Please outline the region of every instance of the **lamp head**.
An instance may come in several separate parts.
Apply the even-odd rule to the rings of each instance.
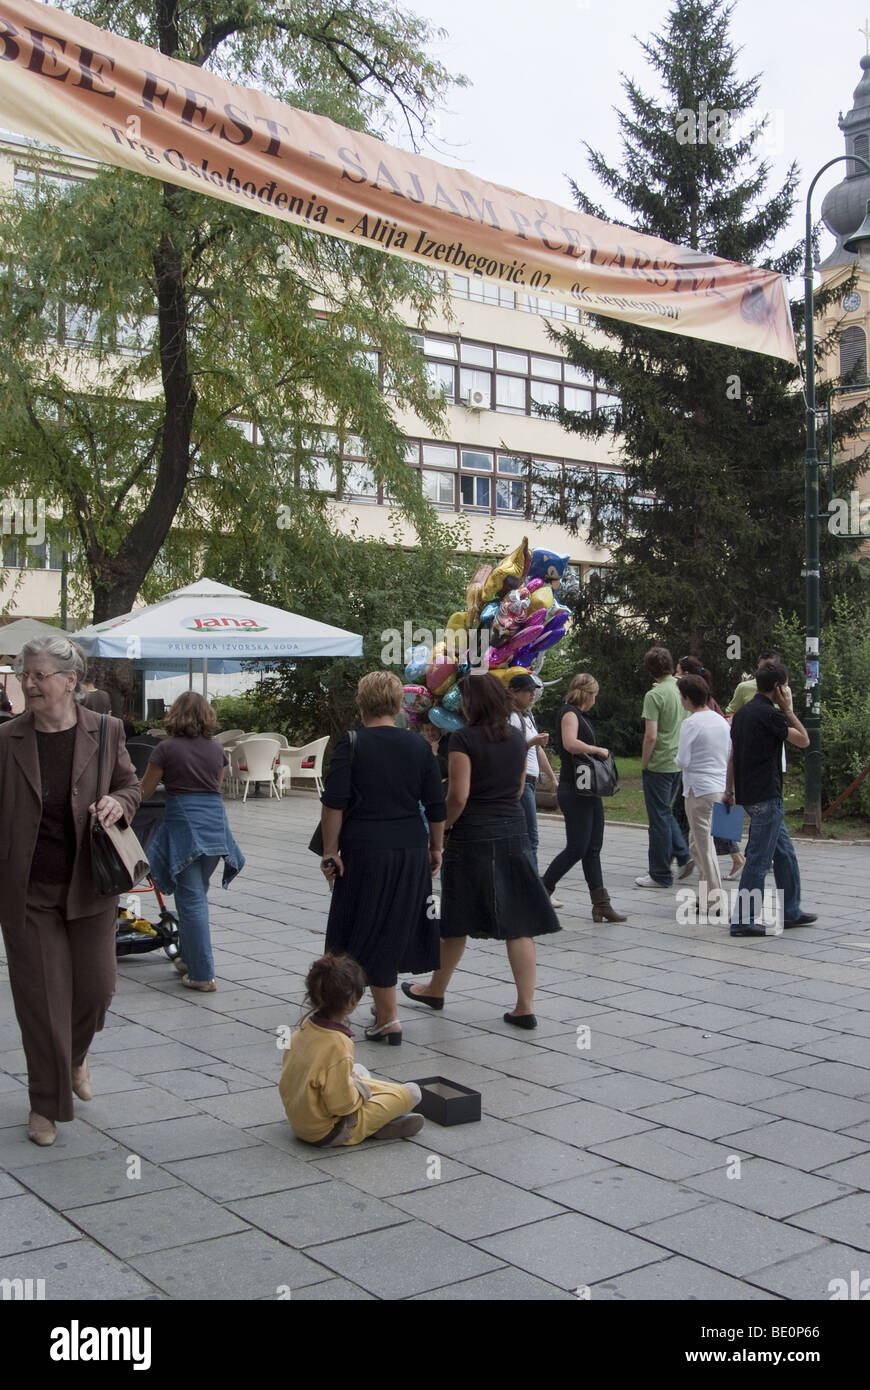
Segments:
[[[870,200],[868,200],[866,215],[860,227],[850,236],[843,241],[843,248],[848,254],[863,255],[870,254]]]

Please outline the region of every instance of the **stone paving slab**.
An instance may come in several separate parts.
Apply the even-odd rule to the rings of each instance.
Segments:
[[[638,1227],[638,1234],[667,1248],[735,1276],[748,1275],[766,1265],[815,1249],[820,1242],[818,1237],[757,1213],[745,1210],[730,1203],[712,1201],[699,1208]]]
[[[55,1209],[73,1211],[77,1208],[165,1189],[178,1185],[177,1179],[163,1168],[140,1159],[131,1165],[127,1150],[118,1146],[56,1164],[35,1165],[18,1169],[20,1183]]]
[[[676,1297],[676,1290],[687,1291],[679,1294],[681,1299],[708,1301],[770,1301],[776,1298],[775,1294],[755,1287],[746,1280],[731,1278],[701,1263],[675,1256],[630,1273],[595,1283],[591,1290],[591,1298],[608,1301],[671,1300]]]
[[[824,904],[820,927],[758,942],[732,941],[722,929],[678,923],[672,894],[635,891],[632,878],[646,866],[645,832],[608,826],[604,854],[608,887],[629,922],[594,925],[579,869],[560,883],[562,933],[539,942],[538,1031],[520,1035],[501,1019],[514,1000],[508,960],[500,943],[470,942],[441,1014],[399,1003],[406,1037],[400,1050],[363,1042],[366,1000],[352,1018],[359,1058],[376,1074],[403,1081],[440,1074],[481,1091],[482,1121],[445,1129],[428,1122],[414,1140],[323,1152],[294,1138],[279,1106],[277,1027],[299,1024],[307,966],[321,953],[329,894],[304,848],[318,803],[308,792],[278,801],[227,802],[231,825],[249,860],[243,878],[211,904],[218,993],[191,997],[161,953],[120,960],[118,993],[92,1057],[96,1096],[47,1150],[27,1144],[24,1059],[0,956],[0,1228],[10,1249],[0,1255],[0,1278],[45,1278],[48,1299],[263,1300],[565,1301],[585,1284],[593,1300],[828,1299],[830,1280],[870,1269],[870,953],[861,905],[870,892],[870,859],[862,846],[798,845],[806,907]],[[541,817],[542,860],[562,844],[560,819]]]
[[[249,1224],[277,1238],[292,1248],[305,1248],[340,1238],[354,1236],[400,1224],[407,1218],[396,1204],[389,1204],[325,1174],[320,1184],[230,1202],[227,1208]]]
[[[350,1239],[317,1246],[317,1260],[382,1298],[406,1297],[496,1269],[503,1263],[471,1245],[417,1221],[411,1221],[403,1225],[371,1233],[363,1240]]]
[[[739,1170],[734,1164],[685,1179],[685,1186],[719,1199],[777,1219],[790,1217],[811,1207],[827,1203],[850,1192],[848,1183],[798,1172],[795,1168],[758,1158],[741,1159]]]
[[[866,1252],[847,1245],[825,1242],[798,1257],[763,1267],[752,1274],[750,1282],[785,1299],[818,1301],[832,1299],[831,1282],[836,1279],[845,1280],[848,1287],[851,1272],[857,1270],[863,1278],[868,1263]]]
[[[672,1183],[626,1167],[615,1165],[586,1175],[540,1189],[541,1194],[557,1201],[574,1210],[604,1221],[627,1231],[654,1220],[704,1205],[708,1199],[686,1183]]]
[[[76,1223],[103,1246],[121,1257],[128,1258],[246,1229],[246,1225],[222,1207],[187,1187],[179,1185],[166,1190],[130,1196],[106,1203],[99,1203],[76,1209]]]
[[[155,1296],[154,1285],[135,1271],[129,1263],[111,1254],[90,1239],[80,1238],[74,1245],[64,1244],[43,1247],[31,1252],[2,1256],[2,1278],[39,1279],[44,1281],[44,1296],[46,1301],[81,1301],[130,1300]]]
[[[483,1174],[455,1181],[444,1187],[432,1182],[428,1188],[396,1199],[396,1204],[402,1210],[450,1234],[469,1240],[522,1226],[564,1212],[564,1205],[524,1191],[518,1187]]]
[[[21,1252],[32,1252],[42,1247],[80,1239],[80,1233],[74,1226],[33,1196],[28,1193],[6,1197],[0,1201],[0,1257]]]
[[[301,1253],[259,1231],[246,1230],[239,1234],[199,1240],[189,1236],[187,1243],[156,1253],[134,1257],[129,1262],[155,1285],[174,1299],[194,1300],[259,1299],[282,1296],[298,1287],[316,1284],[319,1278],[327,1279],[329,1272]]]
[[[491,1273],[416,1295],[411,1301],[480,1301],[489,1302],[500,1301],[523,1302],[527,1300],[538,1301],[574,1301],[574,1295],[566,1292],[554,1285],[528,1275],[515,1268],[504,1268]]]
[[[610,1275],[649,1264],[666,1257],[668,1251],[651,1241],[630,1235],[583,1215],[571,1213],[478,1241],[480,1247],[539,1277],[547,1277],[568,1291],[593,1283]]]

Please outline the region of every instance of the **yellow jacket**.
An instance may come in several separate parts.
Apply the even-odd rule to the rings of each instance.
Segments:
[[[315,1142],[326,1137],[342,1117],[352,1114],[362,1107],[363,1099],[352,1080],[354,1048],[350,1031],[343,1026],[315,1015],[305,1019],[299,1029],[292,1034],[290,1045],[285,1054],[279,1086],[279,1090],[288,1120],[295,1134],[306,1142]]]

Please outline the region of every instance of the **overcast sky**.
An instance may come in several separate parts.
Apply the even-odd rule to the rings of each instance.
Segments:
[[[620,143],[614,107],[622,104],[620,72],[633,77],[649,92],[657,83],[635,40],[660,31],[671,6],[668,0],[403,0],[404,6],[446,30],[449,36],[432,48],[449,70],[466,74],[472,86],[454,92],[440,122],[437,159],[458,163],[477,175],[568,206],[572,204],[566,174],[572,174],[592,197],[607,205],[585,163],[584,139],[600,149],[612,163],[620,158]],[[739,76],[762,75],[759,105],[774,111],[771,190],[780,182],[793,159],[801,168],[801,191],[789,235],[781,238],[780,249],[803,236],[803,206],[809,181],[821,164],[845,151],[837,114],[848,111],[861,73],[858,61],[867,48],[862,30],[870,0],[827,0],[736,0],[731,33],[740,49]],[[829,171],[817,187],[812,205],[816,218],[825,192],[844,175],[846,164]],[[824,233],[823,255],[831,249],[831,238]]]

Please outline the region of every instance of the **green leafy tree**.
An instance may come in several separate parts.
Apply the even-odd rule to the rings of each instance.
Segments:
[[[203,532],[232,529],[250,533],[303,514],[309,531],[328,536],[324,470],[348,438],[360,442],[376,479],[425,527],[426,508],[404,454],[393,402],[411,405],[433,430],[439,428],[440,406],[429,399],[423,365],[396,310],[403,299],[419,317],[428,313],[435,293],[424,272],[401,261],[154,180],[107,168],[85,182],[69,182],[60,163],[52,175],[40,157],[29,194],[5,198],[0,213],[0,378],[5,399],[0,421],[0,489],[26,487],[54,503],[56,529],[72,534],[79,611],[91,596],[94,622],[131,609],[138,593],[153,598],[174,577],[193,578],[200,566]],[[398,121],[415,137],[424,131],[428,110],[449,85],[446,71],[426,55],[427,24],[379,0],[332,5],[311,0],[254,0],[238,7],[227,0],[146,0],[145,5],[82,0],[68,8],[89,21],[353,127],[384,135]],[[236,420],[254,423],[260,445],[239,433]]]
[[[297,744],[326,734],[337,737],[356,722],[355,693],[359,678],[369,670],[390,668],[403,675],[406,623],[412,633],[425,629],[435,635],[453,611],[463,608],[471,569],[468,526],[462,517],[453,525],[439,522],[426,526],[413,549],[399,543],[398,516],[392,541],[363,538],[355,526],[346,534],[335,531],[326,536],[314,536],[301,519],[290,527],[283,542],[269,553],[267,536],[259,546],[248,546],[240,536],[227,533],[213,536],[207,558],[208,566],[223,575],[228,582],[266,601],[363,636],[363,658],[308,659],[279,664],[264,675],[252,696],[257,727],[284,730]]]
[[[550,502],[550,514],[576,528],[588,507],[591,539],[615,546],[615,563],[606,582],[585,598],[581,644],[604,664],[613,660],[615,639],[632,648],[661,641],[677,656],[690,652],[703,657],[724,690],[769,642],[778,610],[792,612],[802,604],[805,417],[799,370],[785,361],[606,319],[592,319],[596,337],[570,329],[552,330],[574,363],[594,373],[620,403],[595,414],[560,413],[565,428],[595,438],[614,432],[614,451],[625,474],[625,489],[601,472],[597,480],[569,473],[562,494]],[[633,79],[623,78],[625,109],[619,113],[624,157],[617,167],[587,145],[590,168],[603,188],[623,205],[626,225],[699,251],[793,275],[800,266],[802,247],[772,258],[771,247],[790,222],[799,175],[793,164],[782,186],[767,196],[769,167],[762,157],[763,128],[753,122],[761,79],[740,79],[729,29],[732,6],[717,0],[676,0],[660,33],[639,46],[660,80],[660,92],[649,96]],[[863,583],[852,548],[822,533],[826,599]],[[835,442],[846,440],[870,419],[867,407],[858,405],[835,414]],[[864,465],[864,454],[837,467],[834,490],[844,495]],[[580,210],[605,215],[576,183],[573,190]],[[639,670],[633,677],[638,702],[646,685]],[[803,306],[793,306],[793,320],[800,336]],[[818,344],[819,359],[833,347],[830,338]]]

